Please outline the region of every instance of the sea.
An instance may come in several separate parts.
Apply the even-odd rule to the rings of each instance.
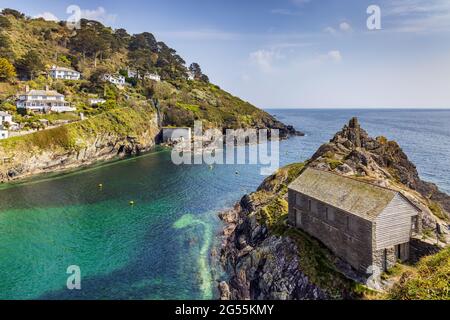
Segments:
[[[175,165],[171,160],[171,151],[160,149],[138,157],[106,163],[79,170],[56,175],[45,175],[24,182],[0,186],[0,299],[153,299],[196,299],[200,300],[217,298],[217,281],[225,277],[211,256],[220,244],[221,222],[218,218],[218,213],[231,207],[244,195],[255,190],[265,177],[261,173],[262,164],[210,165]],[[444,191],[450,193],[450,110],[342,109],[271,109],[267,111],[281,121],[305,133],[305,137],[294,137],[280,142],[279,151],[280,166],[309,159],[320,145],[328,141],[353,117],[358,117],[363,128],[372,136],[383,136],[398,142],[418,170],[422,179],[436,183]],[[77,279],[81,289],[72,288]]]

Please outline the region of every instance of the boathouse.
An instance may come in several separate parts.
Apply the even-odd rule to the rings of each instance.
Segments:
[[[357,270],[364,273],[372,273],[376,266],[382,271],[389,269],[398,261],[404,261],[409,259],[409,245],[412,235],[420,233],[420,209],[400,192],[349,177],[342,176],[334,173],[307,168],[289,187],[289,223],[319,240],[336,255],[348,263]]]

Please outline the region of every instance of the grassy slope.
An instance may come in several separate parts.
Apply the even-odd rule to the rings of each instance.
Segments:
[[[299,267],[312,283],[316,285],[333,297],[337,299],[347,297],[358,298],[372,294],[370,290],[359,284],[348,279],[339,272],[333,263],[334,257],[329,250],[322,245],[316,240],[300,230],[290,228],[286,225],[286,221],[288,213],[288,204],[286,200],[287,189],[289,184],[299,176],[305,167],[305,163],[297,163],[282,168],[266,180],[257,192],[250,197],[258,203],[263,203],[255,213],[259,222],[267,226],[271,235],[290,237],[297,244],[299,259]]]
[[[403,300],[450,300],[450,248],[447,248],[442,251],[434,255],[423,258],[414,268],[403,273],[398,283],[392,289],[387,296],[388,299]]]
[[[154,116],[154,111],[152,107],[148,106],[136,106],[133,108],[118,108],[82,121],[47,130],[39,131],[25,136],[15,137],[4,140],[0,140],[0,149],[2,154],[11,154],[19,150],[35,151],[44,150],[51,148],[60,148],[69,151],[76,151],[86,146],[85,143],[91,139],[95,139],[99,134],[106,135],[114,135],[120,137],[137,136],[147,130],[149,124],[152,120]]]
[[[140,99],[146,99],[140,94],[150,89],[154,92],[153,97],[159,100],[166,119],[165,125],[182,126],[192,126],[195,120],[206,120],[205,126],[212,126],[232,128],[249,127],[262,127],[273,126],[274,120],[269,114],[242,100],[222,90],[218,86],[197,81],[176,80],[170,83],[166,82],[159,83],[149,82],[139,83],[138,87],[128,89],[120,93],[117,98],[122,106],[124,106],[123,95],[138,95]],[[37,50],[41,55],[42,59],[47,67],[56,64],[62,66],[70,67],[70,64],[62,62],[59,58],[63,55],[70,56],[70,51],[62,45],[68,38],[70,31],[56,23],[39,19],[23,20],[8,16],[12,24],[12,28],[3,31],[10,39],[12,47],[18,59],[31,49]],[[115,72],[130,65],[127,58],[128,51],[124,49],[112,54],[102,61],[98,61],[98,67]],[[81,101],[86,99],[86,94],[76,90],[76,84],[70,86],[66,82],[66,97],[77,105]],[[88,78],[95,69],[92,59],[78,59],[77,69],[82,72],[84,80]],[[24,85],[11,86],[0,84],[0,100],[9,97]],[[49,29],[51,36],[46,38],[45,34]]]
[[[285,222],[288,214],[288,204],[286,200],[287,185],[300,175],[305,166],[304,162],[283,167],[266,180],[257,192],[251,195],[252,200],[262,204],[257,211],[256,215],[259,221],[267,226],[271,234],[289,237],[296,242],[299,253],[299,268],[309,277],[310,281],[324,290],[334,297],[338,298],[343,296],[347,297],[369,299],[446,299],[450,299],[450,247],[437,254],[423,258],[416,266],[402,266],[397,273],[399,280],[390,292],[383,294],[377,293],[359,284],[344,277],[336,268],[333,262],[335,258],[327,248],[311,237],[300,230],[287,227]]]

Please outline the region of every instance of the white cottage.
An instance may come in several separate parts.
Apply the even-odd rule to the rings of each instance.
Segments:
[[[0,140],[5,139],[7,139],[9,136],[9,134],[8,130],[3,129],[0,125]]]
[[[117,74],[113,75],[109,74],[105,74],[103,77],[103,80],[119,86],[124,86],[126,82],[126,78],[124,76]]]
[[[51,66],[53,67],[50,70],[49,74],[53,79],[72,80],[79,80],[81,76],[81,74],[77,71],[68,68],[55,66]]]
[[[18,130],[19,126],[17,123],[13,122],[12,117],[12,115],[7,112],[0,111],[0,127],[2,127],[4,123],[8,123],[11,130]]]
[[[89,104],[92,106],[97,106],[102,104],[106,102],[106,100],[101,98],[92,98],[90,99],[89,100]]]
[[[36,112],[44,112],[42,113],[53,112],[59,113],[68,112],[72,112],[76,110],[76,108],[72,107],[69,102],[65,101],[65,96],[53,90],[49,90],[47,86],[45,90],[29,90],[29,87],[27,85],[26,91],[18,95],[18,100],[16,106],[19,109],[25,109]]]

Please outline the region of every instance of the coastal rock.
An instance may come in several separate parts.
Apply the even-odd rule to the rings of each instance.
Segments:
[[[393,188],[400,191],[423,210],[422,221],[424,227],[433,230],[439,224],[443,240],[448,241],[448,217],[450,197],[441,191],[434,185],[420,179],[416,168],[396,142],[388,141],[385,137],[372,138],[360,127],[358,119],[354,118],[327,143],[321,146],[311,159],[304,164],[296,164],[279,170],[264,181],[255,193],[245,195],[230,213],[220,215],[226,224],[220,256],[223,267],[228,275],[226,296],[232,300],[263,299],[318,299],[353,298],[355,293],[343,278],[364,281],[349,265],[336,257],[332,257],[326,262],[334,265],[325,276],[328,280],[324,282],[320,281],[321,277],[314,279],[307,275],[315,273],[317,261],[323,263],[328,254],[322,255],[325,250],[319,246],[311,250],[311,240],[300,240],[307,244],[301,246],[298,238],[292,238],[292,233],[285,232],[286,236],[276,234],[280,228],[286,231],[286,227],[273,220],[282,219],[284,212],[280,204],[286,196],[286,186],[301,173],[305,166],[328,170],[364,179],[381,186]],[[308,260],[312,254],[318,254],[319,258],[313,261],[313,271],[307,269],[308,264],[301,260]],[[430,248],[437,248],[430,246],[416,251],[432,252]],[[441,217],[435,215],[439,210]]]
[[[156,138],[160,130],[157,124],[157,119],[156,114],[146,114],[142,113],[142,123],[135,124],[131,123],[125,124],[130,128],[134,129],[139,135],[132,135],[122,134],[120,130],[114,131],[102,131],[97,133],[93,137],[88,130],[85,138],[82,134],[75,140],[75,144],[69,148],[65,148],[55,144],[48,144],[44,148],[25,142],[23,146],[5,149],[0,146],[0,182],[6,182],[27,177],[38,174],[47,173],[76,168],[92,164],[99,161],[109,160],[118,157],[137,155],[143,152],[151,150],[155,146]],[[63,126],[59,128],[51,129],[26,136],[20,137],[31,141],[47,138],[48,135],[61,135],[61,138],[55,138],[63,140],[67,135]]]

